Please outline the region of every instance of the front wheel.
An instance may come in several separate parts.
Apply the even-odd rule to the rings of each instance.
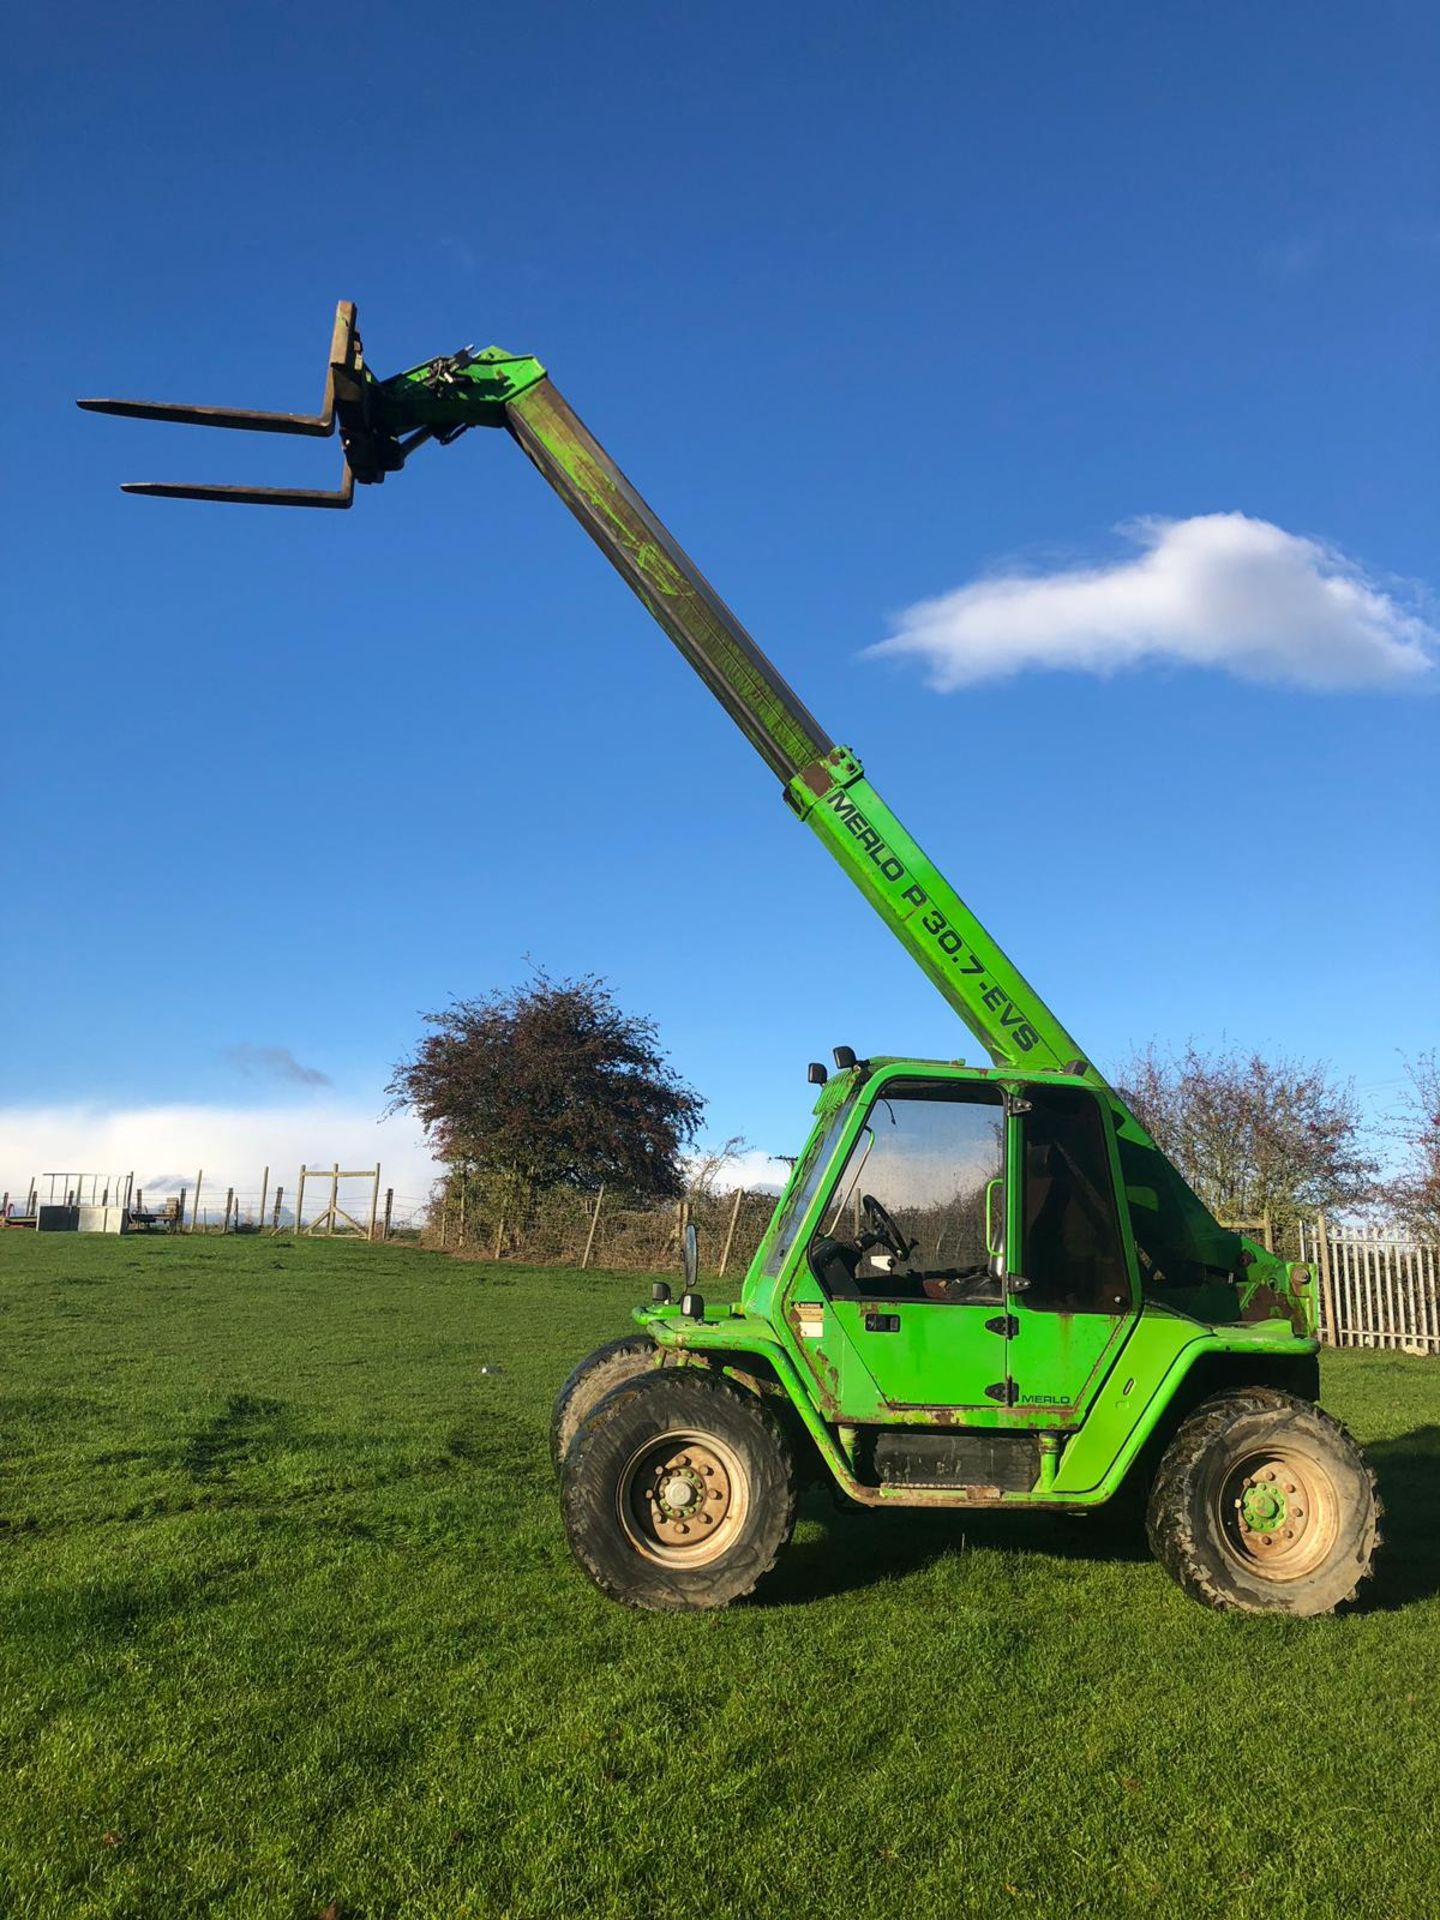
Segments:
[[[1184,1590],[1202,1603],[1221,1610],[1319,1616],[1354,1597],[1380,1543],[1380,1506],[1371,1472],[1357,1444],[1340,1424],[1315,1405],[1271,1388],[1253,1388],[1219,1394],[1203,1403],[1178,1431],[1163,1457],[1150,1494],[1146,1526],[1154,1555]]]
[[[699,1369],[683,1368],[646,1374],[615,1389],[584,1419],[564,1460],[561,1502],[572,1552],[588,1576],[609,1597],[632,1607],[659,1610],[719,1608],[749,1593],[773,1566],[794,1527],[796,1496],[793,1460],[780,1427],[762,1401]]]

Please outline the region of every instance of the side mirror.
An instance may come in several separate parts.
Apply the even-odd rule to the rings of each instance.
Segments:
[[[682,1243],[681,1260],[685,1291],[689,1293],[694,1291],[698,1274],[698,1235],[695,1225],[691,1224],[686,1227]]]
[[[807,1077],[809,1084],[823,1086],[828,1082],[828,1071],[821,1062],[812,1062],[808,1064]]]

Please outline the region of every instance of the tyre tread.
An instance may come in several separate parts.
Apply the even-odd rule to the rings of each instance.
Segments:
[[[645,1333],[628,1333],[605,1343],[577,1364],[561,1387],[553,1406],[550,1424],[549,1441],[552,1464],[557,1476],[561,1471],[569,1443],[563,1438],[567,1417],[596,1372],[630,1354],[639,1364],[634,1370],[638,1375],[661,1363],[661,1352]],[[626,1376],[622,1374],[613,1380],[584,1407],[580,1420],[611,1391],[623,1384]]]

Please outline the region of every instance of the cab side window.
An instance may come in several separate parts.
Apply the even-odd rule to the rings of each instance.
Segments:
[[[868,1297],[963,1300],[999,1291],[987,1246],[987,1213],[1003,1226],[1004,1114],[1000,1089],[971,1082],[898,1080],[887,1083],[872,1105],[821,1221],[811,1248],[811,1267],[832,1294],[858,1291]],[[891,1256],[867,1228],[866,1197],[879,1202],[909,1249],[903,1257]]]
[[[1021,1271],[1030,1284],[1027,1306],[1065,1312],[1115,1312],[1130,1302],[1131,1290],[1120,1230],[1100,1103],[1080,1088],[1031,1085],[1025,1090],[1032,1109],[1024,1116],[1025,1178]]]

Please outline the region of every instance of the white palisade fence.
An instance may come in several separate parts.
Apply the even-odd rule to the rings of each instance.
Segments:
[[[1315,1224],[1301,1223],[1301,1255],[1318,1273],[1323,1340],[1330,1346],[1384,1348],[1440,1355],[1440,1249],[1398,1236],[1390,1229],[1330,1225],[1322,1213]]]

